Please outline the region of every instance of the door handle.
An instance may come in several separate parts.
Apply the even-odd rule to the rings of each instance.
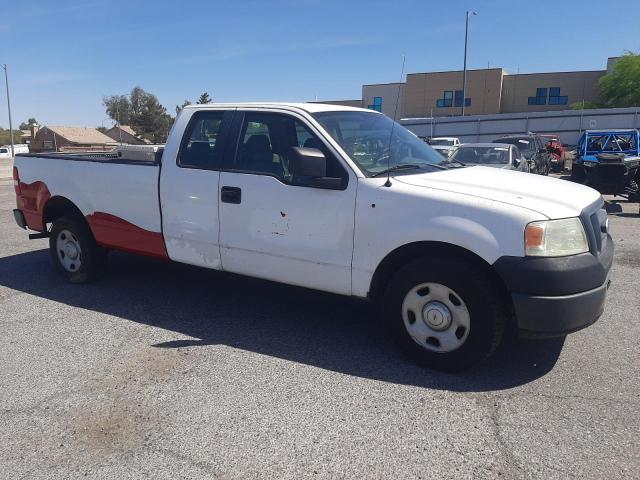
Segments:
[[[225,203],[237,204],[241,204],[241,190],[239,187],[223,186],[221,189],[221,201]]]

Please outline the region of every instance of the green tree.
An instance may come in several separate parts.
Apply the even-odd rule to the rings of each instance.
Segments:
[[[113,96],[107,96],[103,97],[103,104],[105,107],[107,115],[116,122],[122,125],[129,125],[131,122],[131,103],[128,97],[124,95],[115,95]]]
[[[165,107],[160,104],[156,96],[139,87],[134,87],[129,95],[104,96],[103,101],[107,115],[121,125],[129,125],[139,135],[156,143],[162,143],[166,141],[173,119],[167,112]]]
[[[579,101],[581,102],[576,102],[570,105],[571,109],[576,110],[591,109],[604,108],[604,106],[600,104],[588,101]]]
[[[640,106],[640,55],[632,52],[626,52],[615,64],[612,72],[601,78],[598,85],[600,94],[604,101],[607,107],[629,107]]]
[[[8,129],[5,130],[4,128],[0,127],[0,145],[10,145],[11,141],[11,131]],[[20,138],[21,134],[20,130],[15,130],[14,128],[13,133],[14,144],[18,144],[20,142]]]
[[[30,117],[26,122],[22,122],[19,126],[19,129],[22,130],[27,130],[29,129],[31,124],[36,124],[38,123],[36,119],[32,117]]]
[[[176,105],[175,109],[176,111],[176,115],[180,113],[184,107],[192,104],[191,101],[187,100],[183,100],[185,101],[181,104],[183,105]]]
[[[203,92],[200,96],[197,101],[197,104],[205,104],[212,103],[212,101],[213,101],[208,92]]]

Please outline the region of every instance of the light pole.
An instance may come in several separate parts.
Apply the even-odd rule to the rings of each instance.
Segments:
[[[4,69],[7,99],[8,117],[9,121],[9,125],[11,145],[11,153],[12,157],[15,157],[14,139],[13,134],[12,124],[11,111],[10,101],[9,88],[8,79],[7,64],[1,65],[3,69]]]
[[[466,85],[466,77],[467,55],[468,28],[469,20],[469,16],[478,14],[474,11],[466,11],[465,34],[464,58],[463,75],[462,98],[462,102],[461,115],[464,116],[465,112]]]
[[[116,103],[116,122],[118,126],[119,137],[119,141],[122,146],[122,133],[121,126],[119,118],[119,108],[120,98],[129,96],[130,98],[131,94],[129,93],[125,93],[118,96],[120,97]]]

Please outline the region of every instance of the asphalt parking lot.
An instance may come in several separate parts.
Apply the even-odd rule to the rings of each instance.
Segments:
[[[616,251],[605,315],[594,326],[563,339],[509,342],[481,367],[459,376],[437,373],[412,365],[395,348],[369,306],[347,298],[122,254],[112,254],[108,272],[100,282],[83,286],[65,284],[48,265],[47,240],[29,241],[13,220],[14,194],[11,180],[0,181],[0,479],[141,478],[172,479],[313,478],[447,479],[520,478],[566,479],[640,478],[640,223],[637,204],[611,203],[611,224]]]

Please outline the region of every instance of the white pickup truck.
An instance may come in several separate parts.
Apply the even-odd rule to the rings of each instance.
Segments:
[[[513,326],[526,336],[563,335],[594,323],[603,312],[613,251],[603,199],[597,191],[571,182],[480,166],[468,167],[444,158],[417,137],[382,114],[370,110],[319,104],[259,104],[187,105],[176,120],[164,149],[146,160],[114,155],[27,154],[16,157],[14,173],[17,208],[13,213],[19,226],[37,231],[29,237],[49,237],[51,261],[66,280],[77,283],[91,280],[104,266],[108,250],[121,250],[381,302],[383,317],[401,346],[418,362],[431,368],[452,371],[468,368],[488,356],[500,342],[506,327]]]

